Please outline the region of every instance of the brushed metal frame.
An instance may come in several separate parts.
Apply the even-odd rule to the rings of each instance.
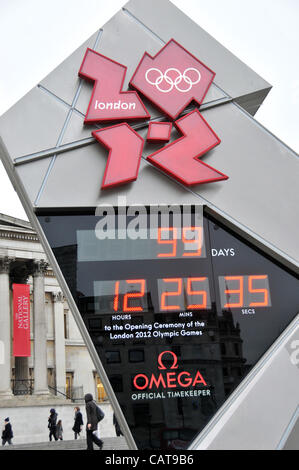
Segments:
[[[23,204],[24,209],[32,226],[36,231],[49,261],[53,269],[64,295],[66,298],[80,332],[92,359],[97,371],[100,376],[105,389],[129,448],[133,450],[138,450],[135,442],[111,385],[108,379],[107,375],[89,335],[76,304],[70,292],[66,282],[47,240],[40,225],[36,215],[33,210],[32,205],[20,180],[13,166],[9,162],[10,158],[6,148],[0,136],[0,155],[6,170],[19,197]]]
[[[64,294],[67,300],[77,325],[92,359],[95,365],[97,371],[100,376],[118,421],[123,431],[127,443],[130,449],[134,450],[138,450],[134,439],[119,404],[100,359],[92,342],[77,306],[70,292],[66,282],[42,229],[21,181],[11,161],[8,153],[2,139],[0,137],[0,155],[6,170],[19,197],[23,204],[25,211],[32,226],[36,231],[47,256],[50,262]],[[299,314],[285,330],[241,383],[199,435],[192,443],[189,449],[195,449],[203,440],[219,420],[230,406],[232,402],[241,392],[253,378],[265,363],[274,353],[285,337],[291,333],[299,324]],[[208,205],[205,207],[208,213],[212,214],[215,218],[221,221],[225,221],[225,225],[242,235],[244,239],[254,244],[266,252],[275,257],[293,271],[298,273],[298,265],[290,259],[286,259],[281,252],[271,245],[265,247],[265,240],[259,239],[245,227],[236,224],[234,220],[228,220],[226,215]]]

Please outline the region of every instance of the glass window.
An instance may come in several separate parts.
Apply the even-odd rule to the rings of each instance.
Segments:
[[[120,351],[115,350],[113,351],[106,351],[105,353],[107,364],[120,363],[121,361]]]
[[[95,379],[96,383],[97,401],[100,402],[107,400],[107,395],[101,380],[99,376],[96,373]]]
[[[129,350],[129,362],[131,363],[144,362],[144,350],[142,349],[136,349],[134,350]]]

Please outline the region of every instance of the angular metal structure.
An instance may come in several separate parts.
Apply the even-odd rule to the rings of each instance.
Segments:
[[[0,153],[2,161],[53,266],[104,384],[130,447],[137,448],[248,449],[280,449],[294,441],[298,411],[299,374],[296,357],[296,347],[299,339],[298,256],[298,194],[299,162],[296,154],[254,119],[254,115],[270,90],[270,85],[181,12],[169,0],[131,0],[106,24],[23,98],[0,118]],[[77,77],[87,47],[127,67],[123,90],[127,90],[129,82],[145,51],[153,57],[172,37],[188,51],[217,73],[200,107],[201,114],[222,141],[203,158],[206,164],[229,176],[228,180],[186,187],[145,160],[156,148],[148,141],[144,146],[137,180],[116,188],[100,189],[108,154],[90,134],[99,127],[83,124],[94,84]],[[165,264],[159,268],[163,274],[156,284],[164,301],[169,294],[160,287],[164,276],[177,282],[172,291],[185,283],[190,302],[187,306],[179,304],[179,311],[195,310],[194,321],[205,321],[216,338],[217,349],[211,344],[195,342],[191,363],[184,355],[186,342],[164,342],[139,346],[136,341],[121,347],[118,361],[114,343],[104,348],[95,331],[102,330],[103,326],[89,326],[90,314],[102,321],[101,308],[94,305],[106,294],[114,304],[110,313],[120,313],[119,304],[124,295],[122,313],[127,312],[126,308],[147,309],[155,322],[166,304],[163,300],[159,306],[129,303],[144,295],[145,287],[150,281],[135,267],[137,258],[114,258],[101,249],[87,234],[96,223],[95,209],[99,206],[119,207],[119,197],[125,198],[125,205],[143,205],[204,206],[204,225],[206,249],[206,271],[211,287],[199,287],[194,285],[196,263],[182,264],[183,253],[177,259],[177,275],[169,263],[169,276]],[[159,400],[140,400],[136,409],[127,397],[121,401],[119,359],[124,369],[126,353],[132,366],[132,394],[138,383],[136,377],[142,370],[142,353],[135,352],[149,348],[157,353],[155,365],[147,363],[148,371],[156,371],[167,363],[168,370],[174,368],[176,359],[202,371],[196,380],[197,399],[187,400],[182,393],[175,402],[169,400],[157,411]],[[97,269],[108,272],[117,261],[115,272],[123,272],[118,282],[113,271],[106,277],[90,278],[94,289],[92,294],[77,293],[92,269],[82,270],[78,263],[90,263],[90,253],[80,247],[80,236],[87,238],[93,247],[94,260],[100,263]],[[228,359],[220,330],[225,317],[236,338],[235,357]],[[142,98],[153,122],[170,119],[146,99]],[[149,121],[129,121],[130,126],[146,140]],[[210,385],[213,401],[198,398],[203,383]],[[242,299],[229,301],[223,295],[242,290]],[[121,290],[126,279],[136,284],[133,291]],[[228,274],[239,279],[237,284],[220,284],[230,281]],[[204,290],[207,302],[193,299]],[[211,315],[217,317],[217,328],[210,325]],[[247,357],[236,351],[241,343],[245,349]],[[256,285],[257,276],[264,276],[264,285]],[[173,127],[170,140],[174,141],[179,136]],[[144,265],[152,273],[149,261],[141,256]],[[199,418],[197,428],[192,420],[192,411]],[[228,261],[226,267],[221,266],[221,255]],[[167,423],[167,412],[173,416],[173,423]],[[192,102],[187,111],[193,111],[197,106]],[[94,307],[88,311],[88,297]],[[254,305],[259,313],[248,312]],[[187,243],[183,226],[182,242]]]

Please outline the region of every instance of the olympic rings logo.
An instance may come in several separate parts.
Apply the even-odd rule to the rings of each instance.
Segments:
[[[157,68],[152,67],[148,69],[145,74],[145,78],[147,82],[151,85],[156,87],[159,91],[163,93],[167,93],[171,92],[174,88],[181,93],[185,93],[191,90],[192,87],[200,82],[201,78],[200,72],[196,69],[192,67],[186,68],[183,74],[177,69],[172,67],[167,69],[164,74]],[[161,88],[161,84],[163,81],[166,82],[167,86],[166,88]],[[172,72],[178,76],[174,78],[168,75]],[[191,73],[195,74],[195,81],[189,76]],[[182,81],[185,83],[186,87],[182,87]],[[156,73],[158,75],[155,77]]]

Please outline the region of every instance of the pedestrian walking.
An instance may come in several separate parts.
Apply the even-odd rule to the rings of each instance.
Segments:
[[[103,441],[99,438],[98,433],[98,423],[105,417],[103,412],[93,399],[92,394],[86,394],[85,397],[86,410],[87,420],[86,430],[87,434],[87,450],[94,450],[93,443],[95,443],[101,450],[103,446]]]
[[[83,424],[83,419],[82,414],[80,410],[80,407],[76,407],[74,408],[75,414],[74,421],[74,425],[72,429],[74,431],[75,439],[77,439],[80,434],[82,430]]]
[[[4,425],[2,433],[2,445],[3,447],[6,443],[6,442],[10,445],[12,445],[12,440],[13,436],[12,427],[8,417],[4,420]]]
[[[49,438],[50,442],[52,441],[52,438],[53,436],[56,442],[58,440],[57,435],[57,416],[58,416],[55,410],[55,409],[52,408],[50,411],[50,415],[48,419]]]
[[[123,435],[123,434],[120,427],[118,422],[114,413],[113,414],[113,424],[115,428],[116,436],[118,437]]]
[[[60,419],[57,423],[56,433],[57,437],[57,439],[62,441],[63,439],[63,431],[62,422]]]

